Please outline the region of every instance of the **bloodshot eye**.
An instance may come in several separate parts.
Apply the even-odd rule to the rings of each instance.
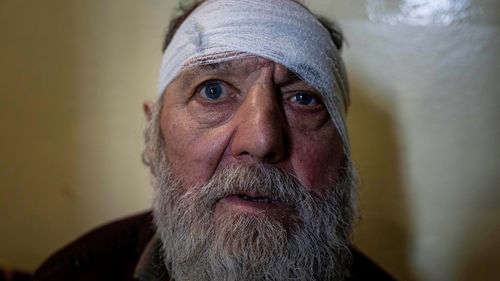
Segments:
[[[200,94],[206,98],[213,100],[219,99],[220,97],[224,95],[224,90],[220,82],[209,82],[204,85],[200,92]]]
[[[296,102],[304,106],[313,106],[318,104],[318,102],[316,98],[313,95],[306,92],[300,92],[292,96],[292,102]]]

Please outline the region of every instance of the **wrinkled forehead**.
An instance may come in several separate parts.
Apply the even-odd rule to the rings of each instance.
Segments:
[[[262,67],[269,66],[276,62],[254,55],[250,55],[243,58],[240,58],[213,63],[201,64],[196,64],[184,67],[177,77],[174,81],[180,80],[189,83],[196,81],[200,77],[208,76],[221,77],[228,77],[226,76],[236,77],[244,79],[247,78],[256,71]],[[298,82],[307,83],[301,79],[298,75],[284,66],[276,63],[273,68],[275,72],[273,75],[273,82],[278,85],[289,84]]]
[[[343,139],[344,147],[348,152],[348,142],[344,119],[346,104],[348,99],[347,80],[341,57],[326,28],[303,6],[292,0],[208,0],[195,9],[185,20],[174,35],[163,56],[158,87],[159,96],[163,94],[167,86],[184,70],[203,65],[215,65],[220,63],[253,56],[265,58],[284,66],[301,79],[314,88],[322,95],[326,106]]]

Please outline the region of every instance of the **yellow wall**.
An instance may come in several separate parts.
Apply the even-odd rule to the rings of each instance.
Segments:
[[[388,0],[306,1],[315,10],[338,18],[345,31],[349,45],[345,52],[350,78],[353,102],[348,116],[354,156],[362,177],[360,202],[364,218],[356,230],[356,243],[387,270],[402,280],[496,280],[500,272],[500,238],[500,173],[500,121],[498,75],[500,71],[500,28],[500,1],[436,0]],[[141,100],[154,98],[162,35],[171,12],[174,1],[93,0],[85,1],[47,0],[1,0],[0,9],[0,265],[32,270],[47,255],[95,225],[146,208],[150,200],[149,179],[140,159],[144,121],[141,110]]]

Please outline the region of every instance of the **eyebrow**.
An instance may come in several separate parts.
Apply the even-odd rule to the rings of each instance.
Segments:
[[[230,73],[233,68],[231,65],[230,61],[224,61],[226,62],[211,63],[194,65],[192,66],[188,66],[182,71],[180,76],[186,79],[188,79],[201,75],[213,74],[218,73]]]
[[[237,72],[238,65],[237,67],[232,60],[220,62],[200,64],[186,67],[186,68],[179,77],[183,79],[191,80],[196,77],[201,75],[220,74],[233,74]],[[299,76],[292,71],[287,69],[287,73],[284,80],[279,84],[290,84],[299,81],[303,81]]]

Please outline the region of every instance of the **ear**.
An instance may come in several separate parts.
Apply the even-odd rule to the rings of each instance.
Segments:
[[[147,121],[151,121],[152,117],[153,110],[154,104],[154,102],[149,100],[147,100],[143,102],[143,109],[145,116],[147,120]]]

